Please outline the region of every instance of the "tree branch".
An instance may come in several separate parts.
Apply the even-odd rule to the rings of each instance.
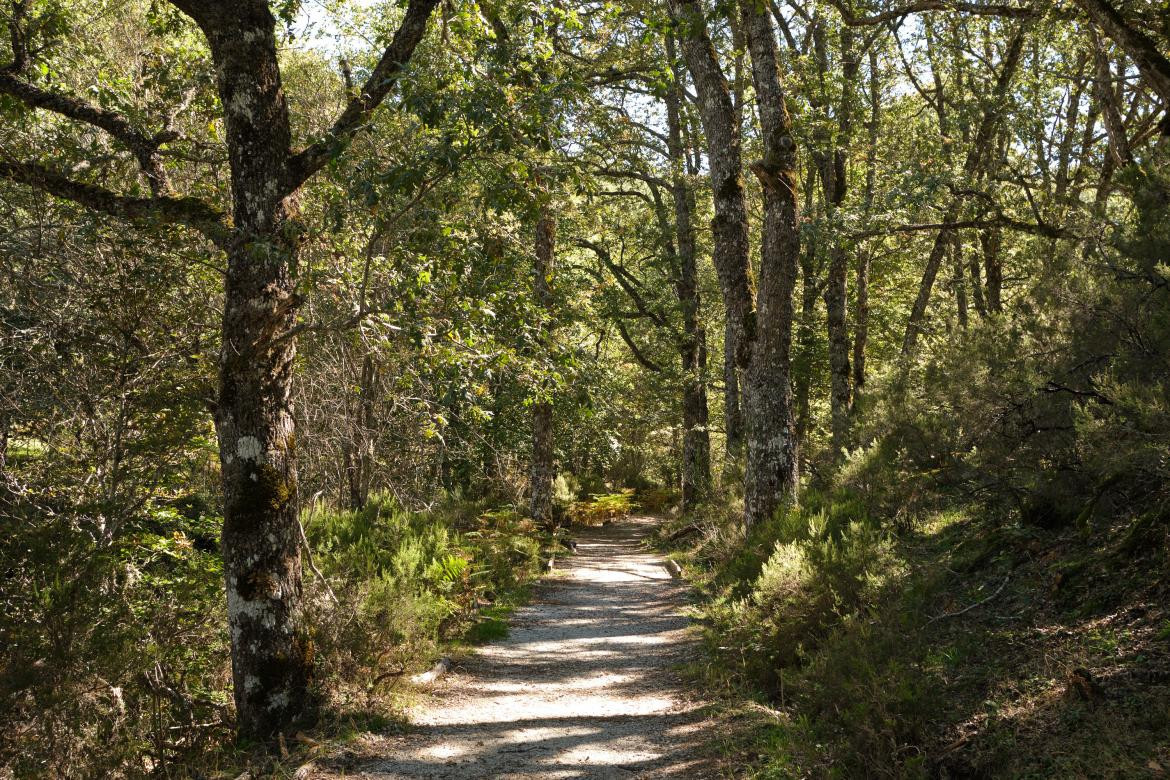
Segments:
[[[0,161],[0,177],[21,184],[32,187],[99,212],[135,222],[154,220],[187,225],[197,230],[219,246],[224,246],[228,240],[229,230],[223,219],[223,215],[201,200],[189,197],[158,196],[147,198],[130,197],[118,194],[99,186],[77,181],[37,164]]]
[[[857,240],[900,233],[1002,227],[1024,233],[1051,238],[1072,238],[1076,235],[1064,228],[1044,223],[1028,223],[1005,216],[989,219],[977,219],[932,223],[901,225],[855,232],[850,234],[850,238]]]
[[[599,175],[611,178],[623,178],[636,180],[644,182],[648,184],[660,186],[665,188],[670,186],[670,183],[664,179],[653,175],[634,171],[626,171],[607,168],[598,166],[594,171]]]
[[[22,72],[27,65],[28,59],[27,41],[23,27],[23,23],[28,11],[28,0],[12,0],[12,13],[9,23],[10,42],[13,60],[11,64],[4,70],[17,73]]]
[[[375,108],[382,103],[397,83],[403,69],[424,35],[429,17],[440,0],[410,0],[406,13],[392,40],[368,78],[357,93],[351,97],[342,113],[324,137],[293,156],[290,161],[288,186],[294,190],[331,160],[342,152],[350,139],[363,125]]]
[[[1160,126],[1163,135],[1170,135],[1170,60],[1160,52],[1151,38],[1131,24],[1106,0],[1075,0],[1076,4],[1084,11],[1089,18],[1133,60],[1142,76],[1161,99],[1167,112]]]
[[[854,15],[844,0],[829,0],[830,5],[837,9],[846,25],[851,26],[872,26],[898,20],[910,14],[932,11],[953,11],[975,15],[1009,17],[1021,18],[1034,16],[1039,13],[1035,8],[991,3],[979,3],[943,0],[922,0],[869,16],[859,17]]]
[[[663,369],[643,354],[637,346],[628,332],[623,322],[618,319],[615,323],[620,336],[630,349],[636,361],[646,369],[656,373],[660,373]]]
[[[39,87],[17,76],[15,72],[17,63],[0,71],[0,93],[13,97],[30,107],[45,110],[98,128],[108,133],[133,153],[149,182],[154,196],[165,196],[170,191],[164,168],[155,154],[162,144],[177,138],[178,134],[172,131],[165,131],[149,136],[136,129],[125,116],[117,112],[95,106],[77,97]]]
[[[658,327],[665,327],[666,323],[662,315],[650,308],[636,288],[632,285],[627,271],[614,263],[609,252],[606,248],[586,239],[577,239],[573,242],[579,247],[591,250],[614,276],[620,287],[626,292],[642,315],[649,319]]]

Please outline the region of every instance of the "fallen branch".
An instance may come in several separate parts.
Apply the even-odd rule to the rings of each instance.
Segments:
[[[451,661],[449,657],[443,656],[439,660],[431,670],[411,677],[410,681],[415,684],[428,684],[436,680],[448,671],[451,666]]]
[[[1010,578],[1010,573],[994,592],[985,598],[960,610],[935,616],[928,621],[927,626],[939,620],[961,616],[991,601],[999,595],[1006,586]]]
[[[405,669],[400,668],[379,674],[370,684],[371,689],[375,688],[388,679],[400,677],[405,673]]]

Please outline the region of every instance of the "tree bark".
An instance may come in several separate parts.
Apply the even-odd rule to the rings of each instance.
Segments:
[[[998,226],[982,230],[980,236],[986,287],[986,305],[989,313],[994,315],[1002,313],[1002,283],[1003,277],[1001,251],[1002,243],[1002,230]]]
[[[865,188],[863,195],[863,214],[867,221],[872,213],[876,190],[876,167],[880,122],[881,90],[877,49],[871,45],[868,52],[869,68],[869,115],[867,124],[868,140],[866,155]],[[852,403],[854,408],[866,382],[865,362],[868,336],[869,306],[868,294],[870,269],[870,254],[868,250],[859,251],[856,284],[856,322],[854,332],[853,357],[853,379],[854,389]]]
[[[296,480],[294,422],[290,394],[296,339],[282,337],[294,327],[298,303],[291,271],[296,253],[296,204],[285,185],[290,145],[289,119],[276,55],[275,21],[264,2],[238,4],[236,12],[196,16],[209,42],[217,73],[217,87],[225,113],[235,229],[228,249],[219,390],[215,418],[220,454],[224,493],[223,547],[238,729],[243,736],[266,737],[310,712],[311,651],[302,626],[300,543]]]
[[[685,175],[686,153],[682,136],[680,82],[673,39],[669,34],[666,38],[667,55],[674,78],[666,97],[668,133],[667,137],[671,168],[671,189],[674,208],[674,230],[677,242],[677,264],[676,291],[682,315],[683,329],[680,348],[683,376],[683,435],[681,481],[683,510],[693,508],[708,494],[711,482],[708,408],[706,388],[707,359],[704,329],[700,320],[701,301],[698,286],[696,238],[693,224],[694,196]]]
[[[831,248],[824,296],[826,305],[830,379],[831,447],[834,462],[840,459],[848,444],[849,432],[849,412],[851,400],[849,344],[847,317],[847,282],[848,252],[842,238],[835,235]],[[831,165],[821,165],[827,214],[832,215],[843,203],[848,187],[847,150],[852,140],[852,94],[859,69],[859,59],[854,49],[853,30],[847,26],[841,29],[842,64],[841,97],[837,112],[838,125],[836,141],[831,152]]]
[[[1118,104],[1117,94],[1113,85],[1114,77],[1111,65],[1098,37],[1094,34],[1094,64],[1095,70],[1094,95],[1100,109],[1108,140],[1108,148],[1115,167],[1123,168],[1133,162],[1132,150]]]
[[[734,344],[735,336],[735,326],[728,317],[724,325],[724,359],[723,363],[725,448],[729,463],[736,462],[742,457],[745,435],[742,402],[740,390],[739,371],[736,365]]]
[[[989,313],[985,299],[985,293],[983,282],[982,264],[978,252],[972,252],[970,261],[966,265],[970,276],[972,299],[975,310],[981,319],[986,319]],[[982,242],[982,232],[979,238]]]
[[[799,264],[799,236],[797,214],[796,148],[777,65],[776,43],[768,9],[756,0],[745,0],[740,9],[750,53],[764,151],[763,160],[751,165],[765,193],[755,333],[745,389],[748,426],[747,463],[745,478],[745,523],[748,527],[771,517],[784,501],[796,499],[797,483],[798,441],[795,425],[791,379],[791,355],[793,320],[793,299]]]
[[[966,282],[966,275],[963,260],[962,240],[960,234],[956,232],[952,238],[952,254],[953,272],[952,283],[956,306],[956,312],[959,325],[963,330],[967,330],[969,323],[969,317]]]
[[[348,440],[344,444],[343,455],[348,506],[354,510],[360,510],[367,503],[371,487],[372,471],[372,452],[374,421],[374,387],[376,379],[376,368],[372,356],[367,352],[363,357],[357,381],[358,396],[348,408],[350,428]]]
[[[799,441],[803,444],[811,419],[810,399],[816,337],[815,320],[817,303],[823,285],[819,279],[816,259],[818,253],[817,238],[814,234],[802,248],[800,264],[801,306],[798,321],[793,365],[794,381],[794,401],[796,413],[796,428]],[[804,192],[810,201],[814,198],[814,174],[810,168]]]
[[[670,10],[677,24],[681,51],[696,87],[700,117],[706,137],[714,210],[711,226],[713,237],[713,260],[719,280],[726,313],[725,330],[725,418],[728,454],[733,457],[738,453],[744,427],[740,413],[739,384],[736,369],[745,369],[750,359],[750,344],[754,336],[754,316],[750,277],[747,211],[742,181],[741,139],[727,82],[707,30],[701,5],[697,0],[670,0]]]

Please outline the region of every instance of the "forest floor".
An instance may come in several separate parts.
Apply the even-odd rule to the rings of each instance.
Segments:
[[[515,611],[508,637],[485,646],[456,663],[413,711],[413,727],[400,735],[365,735],[330,763],[319,763],[314,777],[417,778],[522,778],[526,779],[712,777],[721,775],[709,750],[703,703],[682,677],[678,667],[697,656],[697,641],[682,611],[688,600],[688,586],[668,573],[661,558],[642,545],[658,520],[643,516],[576,531],[577,553],[557,560],[556,573],[534,586],[532,603]]]

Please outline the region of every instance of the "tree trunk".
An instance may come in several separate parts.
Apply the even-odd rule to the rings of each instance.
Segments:
[[[5,411],[0,411],[0,481],[3,481],[4,476],[7,464],[7,457],[9,441],[9,414]],[[0,490],[3,490],[3,485],[0,485]]]
[[[1068,102],[1065,109],[1062,125],[1062,133],[1058,147],[1056,172],[1054,178],[1054,199],[1063,209],[1071,183],[1070,174],[1073,147],[1077,139],[1077,132],[1080,115],[1080,109],[1085,83],[1084,78],[1088,55],[1082,50],[1078,55],[1076,67],[1076,77],[1069,89]]]
[[[234,232],[228,251],[218,400],[215,417],[224,486],[223,548],[238,728],[242,736],[265,738],[312,711],[309,693],[311,650],[302,630],[301,575],[293,411],[290,401],[291,377],[296,351],[296,339],[283,337],[294,327],[298,302],[291,273],[296,258],[295,204],[285,185],[290,139],[288,115],[276,56],[275,21],[265,3],[242,5],[234,27],[225,31],[212,24],[204,25],[216,65],[218,91],[224,108],[232,183]]]
[[[532,408],[532,458],[529,491],[530,497],[530,516],[540,523],[547,524],[552,522],[553,516],[552,486],[555,472],[554,461],[553,408],[550,402],[541,398]],[[535,246],[534,289],[537,302],[543,310],[544,321],[541,328],[541,341],[547,344],[548,320],[552,305],[551,276],[554,268],[555,236],[556,223],[547,204],[543,204],[540,208],[536,229]]]
[[[925,267],[917,295],[911,310],[903,340],[902,355],[908,357],[913,354],[924,322],[927,308],[929,304],[933,285],[951,242],[953,230],[949,228],[942,228],[937,235]],[[942,216],[943,224],[955,222],[959,211],[959,207],[957,199]]]
[[[830,377],[831,448],[833,461],[838,461],[848,444],[849,432],[849,411],[851,398],[849,344],[847,325],[847,274],[848,256],[844,246],[836,239],[831,247],[824,297],[826,306]]]
[[[752,0],[746,0],[741,7],[744,30],[748,41],[764,151],[763,160],[751,165],[761,183],[765,197],[755,332],[745,391],[748,425],[747,464],[745,476],[745,523],[748,527],[771,517],[785,500],[795,500],[797,485],[798,440],[795,428],[790,370],[793,320],[793,299],[799,263],[799,236],[797,214],[796,148],[777,66],[776,44],[768,9]]]
[[[868,294],[870,267],[870,255],[868,251],[863,251],[858,254],[856,285],[856,317],[853,346],[853,381],[854,391],[851,400],[851,413],[866,383],[866,350],[868,337],[869,305]]]
[[[350,435],[344,446],[343,453],[348,504],[351,510],[361,510],[368,501],[372,477],[372,468],[374,384],[376,379],[376,370],[372,356],[367,352],[363,357],[357,384],[358,397],[349,412],[350,418]]]
[[[962,241],[961,236],[956,232],[952,238],[953,290],[956,304],[956,312],[959,325],[965,331],[969,324],[969,316],[966,283],[966,277],[963,260]]]
[[[847,281],[848,253],[842,237],[834,236],[831,245],[824,297],[826,305],[830,379],[831,447],[833,461],[839,460],[848,443],[851,390],[847,308]],[[852,115],[853,102],[852,95],[859,69],[859,61],[854,45],[852,28],[846,26],[841,29],[842,73],[840,102],[837,108],[837,133],[831,150],[822,150],[823,162],[820,166],[827,215],[831,219],[844,200],[848,188],[847,149],[851,143],[853,126]],[[828,69],[827,56],[822,48],[819,55],[824,69]]]
[[[1001,257],[1002,231],[998,226],[982,230],[980,234],[980,240],[983,257],[986,291],[986,304],[989,314],[1002,314],[1002,261]]]
[[[680,347],[683,375],[683,435],[681,481],[682,502],[684,510],[694,507],[708,494],[711,480],[706,379],[707,359],[704,330],[700,321],[701,300],[698,289],[696,243],[693,221],[694,197],[685,175],[685,149],[682,135],[679,74],[675,66],[676,57],[673,39],[668,34],[666,41],[668,60],[675,78],[672,87],[666,94],[668,133],[668,149],[672,169],[671,186],[674,208],[678,268],[676,280],[676,291],[682,315],[683,329]]]
[[[867,124],[868,139],[866,155],[865,188],[863,195],[863,214],[867,222],[872,212],[876,189],[876,168],[880,121],[881,93],[878,52],[871,44],[868,51],[869,77],[869,87],[868,91],[869,113]],[[869,307],[868,294],[871,256],[867,249],[859,252],[856,284],[856,321],[853,348],[853,378],[854,390],[851,402],[851,411],[856,405],[858,395],[862,392],[866,380],[865,363],[868,334]]]
[[[734,351],[735,327],[729,318],[725,320],[724,335],[724,359],[723,364],[724,400],[725,449],[729,462],[737,462],[743,453],[744,433],[744,424],[739,383],[739,373],[736,364]]]
[[[713,260],[719,280],[726,312],[725,337],[725,413],[728,453],[733,456],[738,450],[743,425],[740,415],[736,368],[744,369],[750,358],[750,344],[754,335],[754,315],[749,275],[749,243],[746,204],[741,178],[742,168],[740,134],[726,80],[705,25],[702,5],[696,0],[670,0],[670,9],[678,24],[682,52],[696,87],[700,117],[706,136],[714,210],[712,223],[713,243]]]
[[[292,247],[275,247],[258,236],[229,252],[218,405],[216,416],[224,490],[223,548],[237,716],[240,735],[264,738],[311,711],[308,692],[311,656],[301,622],[301,573],[293,414],[289,399],[291,373],[296,350],[293,339],[276,339],[293,326],[295,318],[288,264]]]
[[[977,313],[981,319],[987,319],[988,311],[985,298],[982,267],[979,252],[972,252],[970,261],[966,266],[970,276],[972,300]],[[982,232],[979,239],[982,243]]]
[[[798,322],[793,366],[794,372],[794,400],[796,411],[796,429],[799,442],[803,445],[809,426],[811,415],[810,399],[815,347],[815,332],[814,323],[817,303],[822,286],[818,278],[817,267],[818,242],[815,233],[805,244],[802,249],[800,265],[801,271],[801,308]],[[815,197],[815,174],[810,166],[806,180],[805,193],[810,203]]]
[[[1108,147],[1115,167],[1123,168],[1133,162],[1132,151],[1118,105],[1119,101],[1114,86],[1114,73],[1098,37],[1094,35],[1094,60],[1095,72],[1094,95],[1099,106],[1109,142]]]

